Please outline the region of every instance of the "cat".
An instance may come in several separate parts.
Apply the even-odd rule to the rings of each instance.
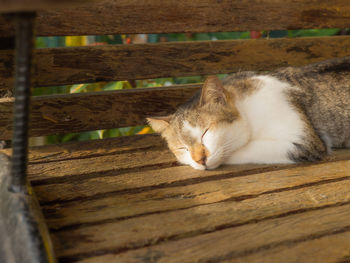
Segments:
[[[327,60],[301,67],[287,67],[269,73],[261,74],[254,72],[240,72],[227,76],[222,82],[217,76],[208,76],[201,90],[183,105],[179,107],[175,113],[164,117],[148,118],[148,122],[155,132],[159,132],[167,142],[170,149],[175,155],[180,163],[189,165],[196,169],[214,169],[223,164],[259,163],[261,164],[290,163],[321,160],[331,152],[331,148],[350,148],[350,57]]]

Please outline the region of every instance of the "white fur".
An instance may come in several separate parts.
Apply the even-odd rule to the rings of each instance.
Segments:
[[[205,135],[203,139],[203,144],[208,150],[210,154],[207,158],[206,167],[208,169],[215,169],[220,165],[236,150],[242,147],[250,138],[250,134],[248,124],[245,119],[239,119],[232,124],[228,124],[224,125],[217,129],[212,131],[209,130]]]
[[[226,160],[225,164],[252,163],[289,163],[293,162],[288,157],[288,152],[293,150],[294,147],[293,142],[301,142],[301,138],[304,132],[304,124],[296,110],[289,104],[285,92],[288,89],[295,88],[288,84],[280,81],[278,79],[268,76],[259,76],[254,78],[261,82],[258,91],[237,104],[238,109],[244,116],[250,124],[251,132],[251,137],[249,142],[243,147],[235,152]]]
[[[178,152],[177,155],[178,161],[183,164],[189,165],[196,169],[201,170],[205,170],[206,168],[205,166],[198,163],[193,160],[189,151],[190,150],[179,150],[181,151],[180,155]]]
[[[184,121],[183,126],[184,131],[190,132],[189,133],[192,138],[196,138],[199,142],[202,136],[204,131],[203,132],[201,128],[192,126],[188,121]]]
[[[199,144],[201,141],[201,139],[204,132],[201,128],[192,126],[189,122],[185,121],[184,120],[183,127],[184,131],[187,131],[193,139],[194,138]],[[187,164],[198,170],[203,170],[207,168],[205,166],[198,163],[193,160],[189,151],[188,150],[184,150],[180,158],[179,159],[180,162],[184,164]],[[186,144],[184,143],[183,143],[184,145]]]
[[[258,80],[259,86],[256,92],[248,96],[242,101],[236,102],[236,106],[240,114],[241,118],[233,122],[232,124],[222,125],[215,130],[209,129],[203,138],[203,143],[210,153],[204,166],[195,162],[188,151],[182,155],[182,162],[190,165],[196,169],[214,169],[223,163],[228,164],[255,163],[289,163],[293,162],[288,158],[288,152],[293,150],[294,147],[293,142],[299,143],[303,134],[304,126],[303,122],[294,108],[290,105],[284,92],[288,89],[295,88],[270,76],[259,76],[254,78]],[[199,142],[204,132],[200,127],[194,127],[185,121],[184,127],[194,139],[195,137]]]

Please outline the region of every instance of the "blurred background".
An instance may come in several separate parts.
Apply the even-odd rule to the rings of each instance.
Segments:
[[[163,42],[182,41],[229,40],[235,39],[264,38],[299,37],[325,36],[340,35],[350,35],[350,29],[314,29],[311,30],[268,31],[233,32],[211,33],[181,34],[152,34],[93,36],[77,36],[55,37],[36,37],[36,48],[43,48],[66,47],[97,45],[122,45]],[[127,80],[112,82],[104,82],[84,84],[79,84],[63,86],[47,87],[37,88],[33,89],[33,96],[88,92],[97,92],[101,91],[166,86],[181,84],[197,83],[203,81],[203,76],[193,76],[191,77],[184,77],[138,80]],[[58,135],[31,138],[30,143],[32,145],[52,144],[73,141],[80,141],[92,139],[97,139],[151,133],[153,132],[149,126],[137,126],[135,127],[128,127],[105,130],[92,131],[79,133],[73,133]]]

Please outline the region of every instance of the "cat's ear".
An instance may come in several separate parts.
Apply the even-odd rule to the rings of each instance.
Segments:
[[[227,101],[227,97],[225,89],[223,87],[222,83],[218,77],[216,76],[209,76],[205,81],[205,82],[202,89],[200,100],[200,105],[202,106],[209,103],[215,103],[219,104],[226,105]]]
[[[172,117],[172,115],[168,115],[170,116],[158,117],[153,117],[147,118],[147,120],[149,124],[155,132],[160,133],[164,131],[169,125],[169,123]]]

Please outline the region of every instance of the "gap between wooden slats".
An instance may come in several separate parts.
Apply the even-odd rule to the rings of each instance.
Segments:
[[[177,42],[150,44],[118,45],[36,49],[35,54],[35,69],[34,86],[42,86],[61,85],[102,81],[158,78],[163,77],[172,77],[228,73],[244,70],[266,71],[285,66],[298,66],[331,58],[347,56],[350,52],[350,37],[344,36],[337,36],[333,37],[318,37],[287,39],[233,40],[217,41]],[[0,50],[0,61],[4,61],[0,66],[0,89],[7,89],[12,84],[13,60],[13,52],[9,50]]]
[[[266,0],[240,1],[193,0],[189,1],[183,0],[173,1],[151,0],[147,1],[131,0],[106,0],[99,1],[95,4],[91,3],[81,7],[43,12],[39,12],[36,31],[38,35],[45,36],[70,35],[95,35],[149,33],[202,32],[217,32],[263,30],[275,30],[313,28],[347,28],[349,24],[350,10],[349,2],[345,0],[329,1],[324,0],[318,1],[302,1],[284,0],[270,1]],[[13,26],[2,16],[0,22],[0,36],[13,36]]]

